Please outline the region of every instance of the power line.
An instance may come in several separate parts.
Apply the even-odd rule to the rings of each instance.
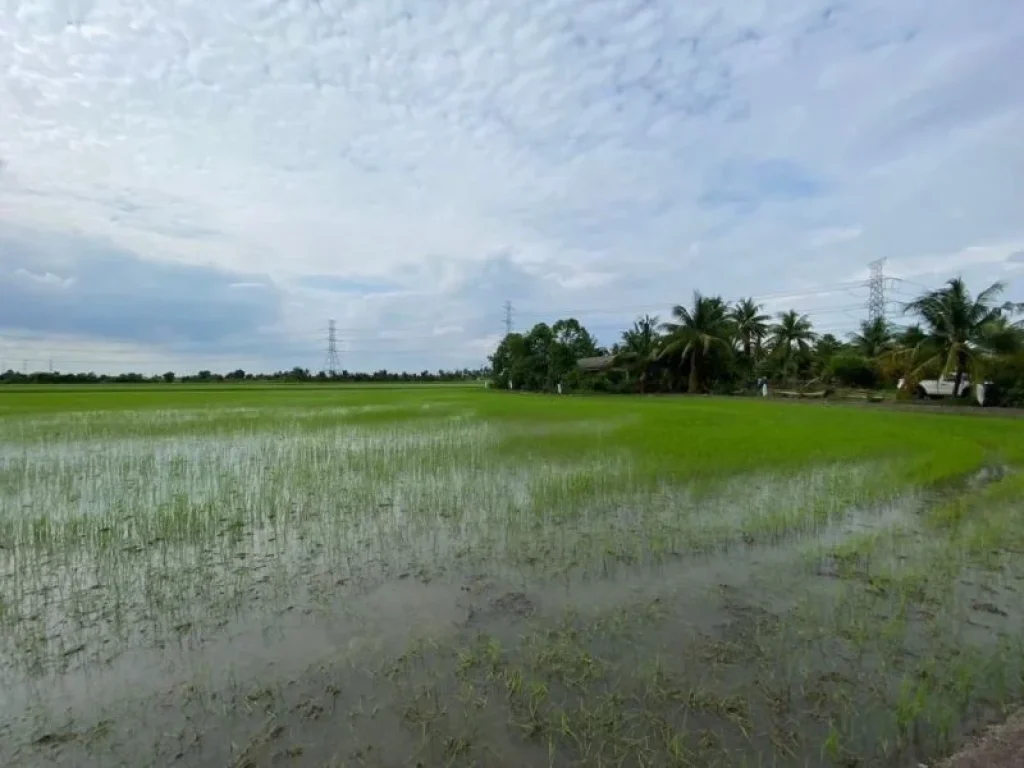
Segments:
[[[26,373],[30,370],[42,371],[51,366],[55,370],[69,371],[69,365],[78,370],[112,367],[128,370],[133,366],[152,368],[166,366],[182,372],[190,370],[215,369],[247,369],[266,361],[246,360],[227,352],[201,360],[187,361],[172,356],[138,355],[128,358],[114,358],[102,352],[95,357],[83,358],[82,349],[78,347],[76,357],[47,356],[52,350],[34,350],[21,359],[21,370]],[[820,334],[830,333],[841,335],[855,331],[853,312],[864,308],[862,304],[851,304],[843,306],[811,308],[800,313],[812,318],[820,318],[814,329]],[[401,358],[424,355],[423,346],[400,348],[375,346],[346,349],[346,354],[356,359],[377,358]],[[439,358],[448,359],[453,356],[462,357],[478,351],[469,349],[467,344],[461,344],[456,347],[438,348],[432,352]],[[847,314],[850,318],[850,323],[844,323],[838,314]],[[309,353],[301,352],[299,357]],[[282,364],[284,368],[292,367]],[[6,370],[7,365],[0,368]]]
[[[265,352],[268,339],[287,345],[293,344],[296,338],[322,334],[322,328],[307,330],[280,328],[261,329],[257,334],[259,339],[246,335],[240,343],[234,342],[228,337],[209,342],[204,341],[176,342],[161,349],[169,356],[185,354],[222,356],[226,355]],[[636,313],[664,310],[679,302],[580,309],[539,309],[522,311],[514,309],[510,300],[503,304],[506,332],[510,332],[515,314],[537,317],[546,316],[577,316]],[[335,341],[371,342],[376,345],[384,345],[396,341],[405,341],[412,338],[437,338],[438,334],[424,331],[424,323],[413,326],[387,326],[388,333],[401,334],[399,339],[383,337],[365,327],[340,328],[334,323]],[[795,297],[804,298],[838,293],[867,286],[863,280],[805,290],[799,288],[754,296],[755,301],[766,301],[773,298]],[[46,340],[36,337],[0,332],[0,341],[5,341],[9,347],[35,346]],[[465,326],[473,325],[482,328],[489,324],[486,314],[456,318],[452,322]],[[82,349],[79,340],[65,339],[72,347],[47,347],[52,353],[80,353]],[[103,351],[104,356],[137,356],[138,352],[131,350],[108,349]],[[724,299],[731,302],[743,297]],[[140,340],[141,345],[153,341]],[[815,312],[820,311],[815,308],[806,311]]]
[[[266,343],[256,340],[244,345],[213,346],[208,344],[199,349],[191,346],[144,350],[98,349],[96,357],[90,360],[127,364],[132,362],[175,363],[186,357],[192,357],[197,365],[215,364],[225,360],[237,361],[249,355],[262,359],[268,351]],[[26,339],[5,346],[6,357],[18,357],[19,353],[26,353],[29,360],[53,359],[55,363],[88,362],[81,358],[88,348],[46,345],[44,339]],[[399,338],[383,338],[373,335],[349,338],[362,344],[346,349],[346,354],[368,355],[413,354],[423,352],[423,346],[411,348],[407,346],[409,341],[418,338],[445,339],[434,334],[404,335]],[[796,310],[801,314],[814,318],[847,313],[863,308],[861,304],[844,304],[837,306],[814,306]],[[293,353],[307,355],[316,349],[312,338],[305,343],[301,336],[292,338],[292,345],[282,345],[282,353],[290,348]],[[331,367],[331,335],[329,327],[326,337],[319,337],[326,341],[325,370]],[[340,338],[335,325],[334,342],[335,351],[340,359]],[[334,367],[340,369],[340,360],[335,360]],[[602,323],[593,323],[600,327]]]
[[[930,292],[935,290],[935,288],[907,279],[898,277],[888,278],[895,283],[900,283],[915,287],[915,288]]]
[[[187,367],[212,367],[222,365],[226,359],[236,363],[249,355],[264,361],[268,354],[274,357],[305,357],[316,355],[313,336],[323,332],[283,328],[261,328],[256,338],[234,334],[234,339],[242,339],[242,343],[233,343],[231,336],[214,341],[178,343],[146,350],[114,349],[97,349],[97,356],[83,361],[89,341],[79,342],[70,338],[60,339],[75,347],[52,347],[39,337],[0,333],[5,358],[9,360],[27,352],[21,367],[26,368],[29,361],[45,361],[45,367],[74,363],[88,365],[179,364],[191,357]],[[405,328],[388,327],[386,331],[398,337],[383,337],[367,328],[348,328],[345,338],[333,320],[328,323],[326,369],[340,370],[339,342],[344,338],[361,343],[364,348],[346,349],[346,354],[387,357],[424,354],[424,347],[396,348],[392,344],[407,343],[414,338],[444,340],[446,335],[424,331],[424,324]],[[845,293],[854,299],[862,289],[868,288],[871,311],[884,317],[888,303],[898,304],[887,298],[884,273],[880,292],[876,281],[884,259],[872,264],[872,279],[825,285],[810,289],[796,288],[752,297],[759,302],[790,297],[805,300],[811,297]],[[524,314],[551,317],[617,315],[665,310],[665,304],[638,305],[569,310],[527,310]],[[478,338],[494,321],[484,315],[458,317],[448,321],[464,328],[466,332]],[[799,312],[812,317],[843,314],[855,319],[851,313],[863,309],[863,303],[851,305],[811,307]],[[512,331],[515,310],[510,299],[503,304],[506,335]],[[433,353],[444,356],[469,351],[467,343],[458,345],[464,349],[436,349]],[[893,291],[898,293],[901,285],[927,287],[906,279],[893,278]],[[827,320],[821,325],[836,326],[836,322]],[[268,350],[268,341],[281,348]],[[590,320],[594,325],[601,326],[600,320]],[[436,326],[440,318],[432,318]],[[259,363],[254,359],[247,364]],[[308,341],[302,340],[309,333]]]
[[[518,315],[537,316],[575,316],[607,314],[641,313],[649,311],[663,310],[681,303],[677,301],[627,306],[564,310],[517,310]],[[835,284],[814,289],[793,289],[751,296],[758,304],[770,299],[786,298],[790,296],[802,298],[842,292],[854,288],[863,288],[868,284],[862,280]],[[732,303],[749,297],[745,295],[723,298],[726,303]]]

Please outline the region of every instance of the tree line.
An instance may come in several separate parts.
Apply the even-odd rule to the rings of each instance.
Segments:
[[[332,373],[324,371],[313,372],[306,368],[296,367],[289,370],[270,373],[253,373],[238,369],[223,374],[204,369],[193,375],[182,375],[172,371],[154,375],[131,372],[113,374],[81,373],[65,373],[50,371],[24,373],[8,370],[0,374],[0,384],[102,384],[107,383],[130,384],[217,383],[234,383],[246,381],[261,382],[377,383],[384,382],[398,383],[471,381],[486,377],[490,371],[468,369],[409,372],[397,372],[384,369],[369,373],[343,371]]]
[[[958,277],[906,304],[903,309],[909,324],[899,326],[883,317],[861,323],[859,330],[843,340],[830,333],[817,334],[808,316],[791,309],[770,317],[752,297],[731,304],[720,297],[694,293],[690,306],[675,305],[667,322],[649,314],[638,318],[611,347],[601,347],[576,318],[562,319],[550,326],[541,322],[525,333],[508,333],[490,358],[493,383],[498,387],[550,392],[562,388],[616,392],[732,393],[753,389],[760,379],[785,387],[883,389],[904,381],[903,392],[914,392],[918,381],[952,375],[956,392],[964,381],[991,381],[990,390],[998,404],[1024,406],[1024,323],[1016,319],[1024,310],[1024,305],[997,301],[1006,286],[997,282],[974,296]]]

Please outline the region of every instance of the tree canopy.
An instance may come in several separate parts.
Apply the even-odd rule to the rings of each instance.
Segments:
[[[690,303],[672,306],[668,321],[647,314],[637,318],[609,349],[604,349],[576,318],[560,320],[550,326],[541,322],[525,333],[511,333],[504,338],[491,358],[492,379],[497,386],[539,391],[555,391],[558,386],[620,392],[733,392],[752,388],[761,377],[782,385],[869,388],[895,386],[898,380],[953,375],[959,381],[965,376],[995,376],[997,369],[1024,349],[1024,329],[1018,317],[1024,310],[1022,306],[996,302],[1003,285],[994,284],[973,297],[962,280],[956,278],[937,290],[927,292],[905,306],[908,323],[902,325],[884,318],[867,320],[844,340],[831,333],[817,333],[809,316],[794,310],[779,312],[772,318],[754,298],[744,298],[731,304],[721,297],[694,292]]]

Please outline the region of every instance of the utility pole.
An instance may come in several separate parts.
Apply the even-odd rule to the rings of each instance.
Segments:
[[[340,368],[340,362],[337,344],[337,337],[335,320],[331,319],[328,326],[328,335],[327,346],[324,369],[333,377],[337,374]]]
[[[870,263],[869,293],[868,304],[868,320],[872,322],[885,319],[886,313],[886,280],[883,269],[886,259],[882,258]]]
[[[512,303],[509,299],[504,303],[506,336],[510,335],[512,333],[513,321],[513,308]]]

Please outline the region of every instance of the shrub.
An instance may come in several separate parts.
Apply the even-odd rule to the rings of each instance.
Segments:
[[[879,374],[874,362],[860,355],[849,353],[842,353],[833,356],[829,362],[829,371],[833,381],[844,386],[866,388],[873,388],[879,385]]]
[[[991,383],[986,392],[986,405],[1006,407],[1024,407],[1024,352],[999,358],[990,366],[987,378]]]

